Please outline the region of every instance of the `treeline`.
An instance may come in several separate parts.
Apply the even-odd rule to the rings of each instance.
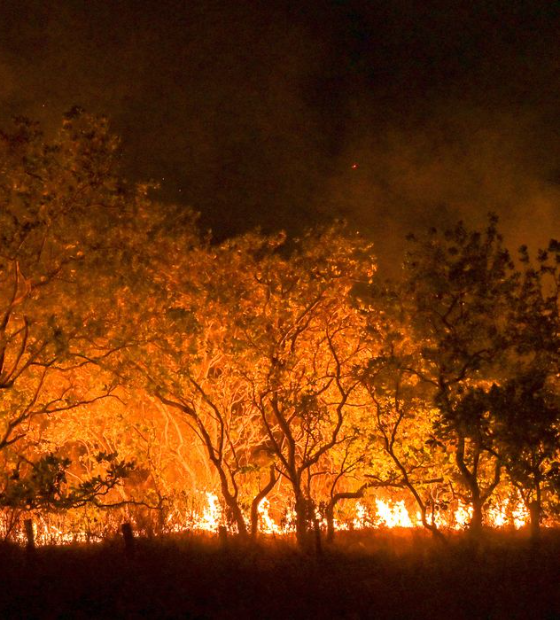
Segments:
[[[504,247],[496,219],[490,216],[485,230],[468,230],[463,224],[410,237],[401,275],[388,283],[376,275],[374,246],[343,223],[320,228],[295,239],[252,232],[217,245],[198,230],[194,212],[155,201],[150,185],[130,186],[119,173],[119,146],[105,122],[76,109],[67,114],[57,135],[49,140],[29,121],[19,118],[10,131],[0,133],[0,457],[2,464],[0,502],[6,517],[5,535],[29,511],[49,513],[85,506],[95,510],[110,506],[153,516],[161,528],[186,510],[198,489],[217,491],[239,536],[257,535],[259,523],[258,506],[265,497],[294,510],[297,539],[302,546],[321,513],[332,536],[337,511],[346,501],[381,492],[400,496],[420,513],[423,525],[437,537],[445,536],[441,516],[460,502],[470,509],[470,531],[480,533],[486,508],[499,499],[521,500],[530,512],[532,533],[537,538],[542,518],[556,518],[560,489],[559,324],[560,244],[553,241],[532,260],[525,247],[513,258]]]

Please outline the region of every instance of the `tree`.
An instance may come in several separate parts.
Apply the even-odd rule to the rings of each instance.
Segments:
[[[255,257],[275,242],[259,235],[249,235],[244,238],[217,246],[184,247],[172,254],[173,268],[158,276],[162,282],[152,312],[145,316],[144,327],[145,335],[136,350],[129,353],[127,360],[142,377],[142,385],[165,406],[179,415],[191,427],[192,431],[205,450],[231,518],[241,536],[246,536],[248,531],[244,507],[248,502],[255,534],[257,523],[257,506],[276,481],[275,473],[271,472],[263,487],[255,488],[255,480],[260,472],[254,457],[255,451],[263,444],[264,436],[256,411],[252,405],[250,387],[242,371],[247,361],[243,330],[239,318],[254,285],[256,272]]]
[[[560,276],[560,244],[551,240],[548,250],[539,252],[537,266],[532,265],[525,247],[521,248],[521,261],[525,268],[516,293],[509,317],[511,349],[507,362],[507,378],[501,385],[493,385],[489,395],[489,407],[495,420],[495,433],[498,451],[513,484],[519,491],[531,515],[531,530],[533,539],[538,540],[545,497],[550,502],[560,487],[560,473],[558,462],[560,451],[560,396],[558,380],[560,365],[560,331],[559,308]]]
[[[77,373],[87,365],[104,358],[120,345],[116,342],[108,343],[117,310],[114,302],[119,286],[114,267],[123,255],[121,235],[127,236],[125,222],[134,214],[137,203],[117,176],[118,143],[110,132],[106,121],[75,109],[65,116],[61,129],[53,140],[47,141],[36,125],[24,119],[16,119],[14,131],[0,133],[0,447],[4,460],[20,462],[23,454],[35,440],[27,442],[36,422],[110,396],[115,388],[111,383],[97,385],[95,390],[81,391]]]
[[[449,471],[446,452],[442,443],[434,437],[431,416],[432,412],[419,390],[418,378],[401,368],[396,360],[377,359],[371,362],[362,379],[371,400],[371,420],[369,426],[373,428],[389,463],[383,467],[384,472],[377,471],[370,475],[375,479],[377,486],[393,487],[406,489],[415,501],[423,526],[441,541],[445,538],[440,530],[439,517],[449,502],[449,488],[446,481]]]
[[[323,489],[319,491],[318,496],[323,497],[324,511],[327,528],[327,542],[333,542],[335,535],[335,510],[339,503],[345,500],[354,500],[361,499],[369,488],[377,485],[370,479],[366,478],[372,450],[370,438],[364,427],[360,422],[361,416],[357,416],[347,427],[337,446],[326,455],[324,459]]]
[[[489,393],[489,407],[495,419],[495,430],[497,450],[510,479],[519,492],[531,515],[531,532],[533,540],[539,539],[540,525],[543,508],[544,498],[554,496],[560,487],[560,470],[558,466],[558,460],[560,448],[560,407],[558,395],[547,385],[544,377],[536,373],[532,373],[511,379],[501,386],[494,386]]]
[[[480,532],[483,507],[500,481],[502,463],[495,449],[486,397],[489,388],[500,375],[498,362],[507,349],[507,317],[517,280],[512,261],[497,230],[497,219],[491,218],[486,232],[469,231],[461,224],[441,233],[434,229],[422,238],[409,237],[412,245],[406,261],[403,294],[407,317],[418,343],[418,358],[409,370],[432,389],[431,402],[438,414],[435,429],[441,441],[453,447],[458,480],[473,511],[470,528],[473,533]]]
[[[371,437],[371,454],[381,453],[371,460],[368,476],[379,487],[405,489],[412,497],[420,514],[423,526],[437,538],[444,540],[439,528],[443,511],[449,504],[449,458],[444,446],[434,435],[434,409],[431,400],[431,388],[412,370],[420,362],[417,344],[406,313],[402,294],[394,283],[377,283],[358,297],[359,306],[365,317],[368,336],[368,354],[365,364],[358,371],[368,405],[368,417],[362,427]]]
[[[259,414],[267,439],[267,446],[274,455],[277,472],[291,485],[296,517],[296,535],[299,546],[306,546],[309,526],[314,522],[320,480],[329,474],[328,460],[352,435],[352,417],[358,406],[354,394],[359,383],[352,371],[363,351],[361,318],[348,299],[351,289],[362,281],[369,281],[373,273],[371,247],[359,238],[352,238],[343,230],[332,228],[315,234],[310,233],[295,243],[287,258],[278,251],[270,253],[261,260],[249,309],[241,320],[246,334],[245,339],[257,361],[244,371],[252,387],[252,401]]]
[[[30,461],[22,457],[14,470],[10,472],[0,493],[0,506],[18,509],[51,511],[66,510],[90,504],[99,506],[102,502],[101,498],[122,482],[133,467],[133,463],[117,459],[117,454],[97,453],[96,460],[103,472],[75,484],[68,483],[68,471],[72,463],[69,459],[52,454],[48,454],[34,461]]]

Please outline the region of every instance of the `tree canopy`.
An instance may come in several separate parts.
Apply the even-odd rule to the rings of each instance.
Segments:
[[[555,519],[560,487],[559,327],[560,245],[554,241],[533,260],[524,247],[516,259],[505,249],[496,218],[490,216],[485,230],[472,230],[460,222],[448,229],[414,233],[399,278],[384,283],[375,272],[375,248],[347,224],[335,222],[294,239],[256,231],[219,243],[199,232],[194,211],[156,201],[154,186],[128,184],[119,171],[119,144],[105,120],[76,109],[67,114],[57,135],[45,137],[34,123],[18,118],[11,132],[0,132],[0,459],[2,463],[0,502],[7,524],[15,514],[64,512],[81,507],[117,507],[129,517],[163,530],[203,510],[204,493],[216,493],[225,510],[223,520],[242,535],[257,535],[267,500],[278,527],[293,528],[302,547],[309,543],[309,531],[356,519],[357,502],[374,513],[380,500],[398,502],[438,539],[458,523],[458,513],[466,512],[472,533],[478,534],[496,506],[509,506],[509,519],[518,503],[529,512],[535,538],[544,519]]]

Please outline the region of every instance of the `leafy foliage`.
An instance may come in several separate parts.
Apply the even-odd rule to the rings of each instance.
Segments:
[[[69,459],[52,454],[48,454],[33,462],[21,460],[8,478],[0,496],[0,507],[23,508],[27,510],[65,510],[91,503],[98,506],[101,497],[105,496],[129,474],[135,464],[117,459],[117,455],[99,453],[96,457],[97,463],[104,466],[104,473],[94,476],[75,485],[68,484],[67,473],[72,463]]]
[[[192,210],[155,202],[150,184],[131,187],[119,173],[119,145],[105,120],[75,109],[67,114],[57,135],[48,140],[33,122],[17,118],[11,132],[0,132],[0,457],[4,473],[1,507],[48,512],[79,506],[140,505],[157,513],[161,528],[200,491],[219,490],[230,520],[241,534],[258,531],[258,504],[268,495],[286,509],[293,505],[298,541],[303,545],[320,509],[332,527],[336,504],[378,493],[405,494],[429,530],[440,535],[439,514],[462,501],[472,509],[472,530],[481,530],[484,511],[498,493],[519,493],[531,511],[535,528],[557,505],[559,452],[560,246],[554,241],[532,261],[524,247],[516,264],[505,249],[494,216],[483,232],[461,225],[412,237],[401,280],[382,284],[376,276],[372,245],[341,223],[311,231],[298,239],[252,232],[218,244],[200,236]]]

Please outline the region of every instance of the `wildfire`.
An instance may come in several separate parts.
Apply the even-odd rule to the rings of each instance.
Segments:
[[[375,498],[375,509],[371,510],[361,501],[356,502],[355,517],[349,521],[334,519],[334,528],[339,531],[352,529],[357,530],[371,528],[413,528],[422,526],[420,512],[411,513],[407,508],[404,500],[387,500]],[[518,530],[528,524],[529,513],[521,502],[513,503],[508,500],[503,501],[488,507],[485,516],[486,524],[494,529],[513,525]],[[270,514],[270,501],[265,497],[258,506],[259,522],[259,531],[264,534],[286,535],[294,531],[295,514],[290,507],[286,512],[286,518],[280,523],[276,522]],[[207,493],[208,504],[201,515],[193,520],[192,530],[216,532],[219,526],[224,524],[224,516],[217,496],[212,493]],[[460,502],[448,519],[440,512],[435,513],[432,520],[439,528],[460,530],[467,528],[472,516],[472,508]],[[321,528],[326,528],[326,521],[318,511],[315,517]]]
[[[405,506],[404,500],[397,501],[392,504],[379,499],[375,499],[379,524],[388,528],[399,527],[410,528],[415,527]]]
[[[349,520],[335,519],[334,526],[336,531],[351,530],[361,530],[371,528],[411,528],[422,527],[420,512],[411,513],[404,500],[388,500],[380,498],[373,498],[373,504],[367,505],[362,500],[355,503],[355,517]],[[217,494],[210,492],[205,492],[205,505],[200,513],[195,513],[186,521],[176,513],[169,515],[166,525],[166,531],[176,533],[192,531],[217,533],[220,526],[228,527],[225,513]],[[75,525],[69,529],[66,523],[39,516],[33,522],[35,542],[38,546],[53,544],[61,545],[79,542],[94,542],[104,539],[103,532],[92,533],[78,530]],[[518,529],[525,527],[529,522],[529,512],[522,502],[505,499],[487,506],[485,510],[485,524],[493,528],[511,527]],[[269,499],[263,498],[258,506],[259,530],[264,535],[286,535],[294,532],[295,514],[292,507],[288,507],[281,522],[275,521],[271,514],[271,505]],[[441,529],[463,530],[468,527],[472,514],[472,507],[459,502],[454,510],[447,513],[437,512],[432,516],[427,516]],[[4,539],[9,538],[20,544],[27,544],[27,539],[23,528],[14,528],[4,514],[4,521],[0,523],[0,534]],[[326,529],[326,520],[317,510],[316,519],[321,529]],[[112,529],[119,529],[116,520]]]
[[[506,499],[501,503],[489,506],[487,513],[487,520],[495,527],[505,527],[511,525],[516,529],[524,527],[529,521],[530,516],[528,510],[522,502],[514,503]]]
[[[370,518],[370,516],[366,508],[362,502],[357,502],[356,509],[356,517],[353,521],[353,525],[354,529],[363,529]]]
[[[207,505],[200,517],[193,520],[193,529],[203,531],[216,532],[219,526],[223,524],[223,511],[217,495],[207,491]]]
[[[260,520],[260,529],[263,533],[268,534],[282,534],[283,530],[271,517],[269,513],[270,506],[270,502],[267,498],[263,498],[259,504],[258,508],[258,512]]]
[[[460,502],[457,508],[453,514],[454,518],[453,529],[465,529],[468,525],[472,516],[473,511],[472,507],[468,507],[461,503]]]
[[[375,510],[371,511],[363,502],[357,501],[355,508],[355,517],[350,521],[335,519],[334,528],[339,531],[352,529],[357,530],[371,528],[413,528],[422,526],[421,516],[419,512],[411,513],[407,508],[404,500],[387,500],[375,498]],[[494,529],[513,525],[516,530],[526,526],[529,520],[529,514],[522,502],[514,503],[507,500],[488,506],[485,516],[486,524]],[[258,506],[259,522],[259,531],[264,534],[286,535],[294,531],[295,513],[289,508],[282,523],[277,523],[270,514],[270,501],[265,497]],[[219,526],[224,524],[224,515],[217,496],[212,493],[206,493],[208,504],[200,516],[193,520],[192,530],[216,532]],[[440,511],[434,515],[433,522],[442,529],[452,529],[459,530],[467,528],[472,516],[472,508],[460,502],[447,520]],[[315,517],[321,528],[326,528],[326,521],[318,511]]]

